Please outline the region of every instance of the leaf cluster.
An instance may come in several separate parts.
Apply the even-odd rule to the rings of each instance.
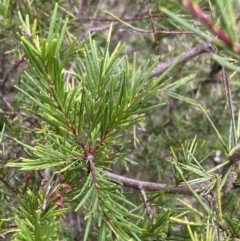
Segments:
[[[29,100],[30,106],[29,111],[42,121],[40,133],[43,137],[42,143],[38,141],[34,147],[19,141],[18,142],[25,147],[31,158],[21,158],[21,162],[8,163],[8,167],[15,167],[25,170],[39,170],[55,168],[55,174],[59,173],[66,176],[72,175],[82,169],[85,176],[82,180],[82,187],[80,193],[74,195],[79,186],[73,186],[72,196],[77,204],[76,211],[83,206],[87,207],[85,217],[87,221],[85,231],[84,240],[87,240],[90,230],[93,226],[93,220],[97,219],[98,235],[100,241],[105,237],[111,240],[115,238],[128,241],[131,237],[137,237],[143,231],[132,221],[142,219],[136,212],[136,206],[122,196],[118,190],[118,186],[105,178],[103,170],[110,170],[110,165],[117,155],[111,150],[113,145],[119,145],[118,136],[126,130],[140,121],[146,111],[164,105],[162,103],[151,106],[146,105],[156,94],[166,73],[153,81],[149,79],[156,62],[149,67],[148,61],[142,68],[136,68],[136,55],[131,66],[126,57],[119,56],[123,47],[119,43],[110,55],[109,50],[111,28],[108,36],[105,47],[99,51],[94,41],[89,36],[89,43],[80,54],[77,51],[75,38],[62,50],[63,39],[67,32],[67,19],[62,25],[62,21],[57,22],[57,3],[52,16],[47,38],[40,38],[37,34],[37,23],[36,19],[31,27],[28,16],[25,21],[19,12],[19,17],[24,31],[21,40],[29,70],[26,74],[21,88],[16,86],[25,96]],[[65,69],[68,60],[74,54],[76,58],[71,71]],[[123,205],[130,205],[134,211],[130,211]],[[26,229],[18,223],[19,219],[15,219],[20,229]]]

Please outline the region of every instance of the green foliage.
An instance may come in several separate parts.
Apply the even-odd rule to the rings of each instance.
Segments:
[[[75,159],[79,160],[84,159],[85,154],[97,154],[111,160],[113,154],[107,148],[118,135],[142,119],[142,113],[162,105],[162,103],[146,108],[142,108],[149,100],[155,96],[160,85],[161,77],[152,81],[148,81],[155,64],[151,66],[148,71],[148,62],[140,69],[136,69],[136,56],[132,66],[130,66],[126,58],[119,58],[122,47],[118,44],[113,52],[110,56],[108,52],[110,38],[109,34],[106,46],[102,51],[102,57],[98,56],[95,42],[90,39],[89,47],[85,46],[84,57],[83,61],[79,56],[76,61],[76,71],[71,72],[72,78],[70,83],[64,83],[63,69],[70,55],[73,54],[75,41],[73,40],[64,52],[60,53],[61,46],[66,29],[66,21],[59,36],[54,33],[53,27],[56,21],[56,8],[55,8],[50,27],[49,33],[47,39],[41,39],[35,34],[35,30],[31,30],[28,19],[24,25],[26,30],[31,37],[31,42],[25,37],[21,38],[30,69],[33,75],[27,74],[27,81],[22,83],[25,90],[21,89],[28,99],[38,105],[37,110],[32,110],[34,114],[38,116],[52,127],[44,127],[48,130],[45,136],[49,143],[48,145],[40,145],[33,148],[30,146],[24,146],[30,149],[37,157],[34,162],[28,159],[23,159],[23,163],[15,164],[8,164],[11,166],[20,167],[24,170],[33,170],[40,169],[67,164]],[[105,163],[110,161],[105,160],[97,165],[106,167]],[[61,22],[56,26],[56,34],[60,28]],[[65,56],[62,60],[59,55]],[[36,29],[35,22],[33,29]],[[30,43],[34,41],[34,45]],[[50,146],[55,147],[49,149]]]
[[[14,235],[13,240],[20,240],[24,241],[31,240],[59,240],[57,234],[58,228],[59,228],[58,224],[58,220],[59,216],[63,214],[64,210],[58,210],[54,204],[54,200],[44,200],[43,194],[39,193],[36,197],[29,189],[26,193],[25,197],[18,196],[19,205],[18,209],[14,208],[14,210],[17,215],[15,218],[16,225],[18,226],[17,232]]]
[[[133,219],[138,220],[142,217],[122,206],[126,204],[136,208],[134,204],[126,200],[124,196],[119,193],[117,185],[103,177],[104,171],[110,170],[110,165],[118,154],[111,150],[113,145],[119,145],[118,136],[144,118],[142,113],[162,105],[161,103],[146,108],[146,103],[154,97],[159,89],[164,75],[154,80],[148,80],[156,63],[149,67],[148,61],[142,68],[136,68],[136,55],[131,66],[126,57],[120,57],[122,47],[119,43],[110,56],[109,49],[111,28],[108,36],[105,48],[101,49],[101,55],[99,55],[94,41],[89,36],[89,44],[84,47],[83,58],[76,56],[75,68],[71,73],[70,81],[66,82],[63,72],[69,57],[76,53],[75,39],[62,51],[62,45],[67,27],[67,21],[56,23],[57,4],[51,20],[47,38],[41,38],[36,34],[37,24],[35,20],[31,28],[28,17],[24,21],[21,15],[19,14],[25,36],[20,37],[29,69],[21,88],[16,87],[35,105],[29,110],[43,121],[41,131],[44,136],[44,144],[38,143],[34,148],[19,141],[33,156],[33,158],[21,158],[21,162],[8,163],[7,166],[20,168],[24,170],[40,170],[55,167],[58,172],[64,175],[69,175],[82,169],[89,170],[84,172],[83,186],[78,194],[73,197],[77,204],[76,210],[80,209],[83,205],[88,207],[85,217],[87,221],[83,240],[87,240],[94,219],[98,220],[98,231],[99,241],[107,237],[111,240],[114,236],[122,240],[129,240],[132,235],[136,237],[142,230],[134,224]],[[23,232],[24,237],[31,236]],[[26,230],[25,225],[20,228]]]

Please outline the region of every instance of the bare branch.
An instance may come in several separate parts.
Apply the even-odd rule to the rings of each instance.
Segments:
[[[102,26],[89,28],[89,32],[101,32],[105,30],[108,30],[109,29],[111,25],[109,24],[105,25]],[[117,25],[120,23],[113,22],[115,23],[110,23],[113,25]]]
[[[95,19],[99,11],[102,4],[103,4],[103,0],[100,0],[95,11],[93,15],[93,19]],[[88,27],[85,32],[85,36],[84,34],[85,38],[90,31],[89,30],[93,23],[93,20],[91,20]]]
[[[15,61],[13,65],[10,69],[5,75],[3,78],[2,82],[0,84],[0,89],[3,89],[11,73],[16,69],[22,64],[25,62],[24,58],[23,56],[20,60],[16,61]]]
[[[140,192],[143,198],[144,204],[148,218],[150,221],[152,218],[152,213],[150,205],[147,199],[147,198],[146,194],[144,190],[140,190]]]
[[[17,194],[18,194],[18,191],[11,186],[10,186],[9,182],[2,177],[0,175],[0,182],[2,182],[12,193]]]
[[[227,91],[226,89],[227,95],[227,100],[229,104],[230,109],[230,113],[232,122],[232,129],[234,145],[235,147],[237,144],[237,134],[235,120],[233,106],[232,95],[230,87],[229,79],[225,67],[222,67],[223,78],[224,82],[227,87]]]
[[[1,92],[0,93],[0,97],[3,101],[4,103],[7,107],[9,111],[14,112],[14,109],[4,96],[3,96]]]
[[[161,53],[159,41],[157,36],[156,29],[154,23],[153,17],[152,15],[150,6],[149,1],[146,1],[146,5],[148,10],[149,19],[151,24],[152,29],[155,42],[158,56],[160,57]]]
[[[175,194],[192,195],[192,193],[189,189],[188,187],[182,186],[177,186],[165,184],[149,182],[136,180],[136,179],[129,178],[119,175],[110,172],[106,172],[105,171],[104,176],[112,179],[121,182],[123,186],[129,187],[134,189],[148,191],[163,191],[166,193],[171,194]],[[201,188],[200,187],[202,186],[198,185],[195,185],[190,187],[194,190]]]
[[[210,43],[206,42],[204,42],[199,44],[195,47],[186,52],[183,57],[179,62],[180,63],[178,64],[183,63],[203,53],[208,53],[213,51],[213,47]],[[177,57],[175,57],[163,63],[159,63],[154,69],[151,77],[157,76],[158,75],[165,71],[168,68],[179,58]]]

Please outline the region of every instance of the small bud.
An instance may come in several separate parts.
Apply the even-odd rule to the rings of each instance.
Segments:
[[[73,190],[72,189],[70,185],[66,183],[64,183],[60,185],[65,189],[69,191]]]

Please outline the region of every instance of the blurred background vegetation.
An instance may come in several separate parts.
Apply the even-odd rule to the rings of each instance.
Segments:
[[[196,156],[200,159],[207,156],[203,164],[208,170],[227,160],[225,151],[218,139],[211,125],[197,105],[191,104],[191,101],[201,105],[209,115],[225,142],[231,146],[230,135],[231,118],[220,66],[212,57],[212,53],[208,51],[176,66],[167,77],[170,84],[188,75],[195,74],[186,83],[175,90],[161,90],[156,97],[148,103],[149,106],[160,102],[166,102],[165,106],[147,112],[144,121],[130,130],[122,136],[122,149],[126,154],[123,161],[113,163],[113,172],[136,179],[164,183],[169,183],[173,180],[171,166],[169,161],[172,156],[171,148],[178,158],[182,158],[182,147],[196,138],[198,145]],[[118,42],[125,43],[124,53],[131,64],[133,53],[137,52],[137,66],[143,65],[148,59],[159,58],[160,63],[168,60],[190,50],[204,40],[184,27],[162,12],[163,7],[186,20],[195,28],[209,36],[212,36],[208,29],[182,7],[180,1],[156,0],[149,1],[85,0],[59,0],[58,18],[69,18],[68,33],[69,40],[74,35],[77,39],[78,50],[80,55],[89,33],[96,42],[99,48],[105,45],[108,32],[111,22],[113,26],[110,49],[114,49]],[[23,53],[18,34],[28,35],[21,26],[18,16],[19,11],[23,17],[28,15],[31,25],[36,18],[38,22],[38,35],[47,36],[47,31],[56,1],[42,0],[0,0],[0,128],[1,132],[0,141],[1,148],[0,155],[0,190],[1,195],[0,210],[0,218],[5,219],[11,218],[11,209],[16,203],[16,193],[24,193],[28,187],[34,192],[39,190],[42,178],[41,173],[37,172],[26,172],[4,166],[9,162],[28,155],[23,148],[14,140],[16,139],[33,146],[39,137],[32,129],[41,126],[39,119],[28,111],[26,107],[31,101],[21,94],[14,86],[21,86],[23,72],[29,68],[24,60]],[[81,240],[84,225],[83,214],[70,212],[66,215],[69,220],[62,221],[65,225],[69,224],[75,230],[75,234],[67,234],[63,240],[73,240],[74,235],[77,240]],[[154,193],[149,196],[156,208],[181,208],[175,203],[176,195],[156,195]],[[228,70],[228,75],[231,82],[234,111],[238,115],[240,94],[238,90],[239,84],[239,72]],[[215,5],[217,1],[210,0],[197,2],[207,15],[218,22],[219,12]],[[127,198],[137,204],[142,204],[141,196],[136,194],[134,190],[128,189]],[[75,63],[68,63],[65,70],[70,70]],[[65,46],[70,43],[66,39]],[[216,47],[215,52],[220,53]],[[118,146],[115,151],[120,151]]]

